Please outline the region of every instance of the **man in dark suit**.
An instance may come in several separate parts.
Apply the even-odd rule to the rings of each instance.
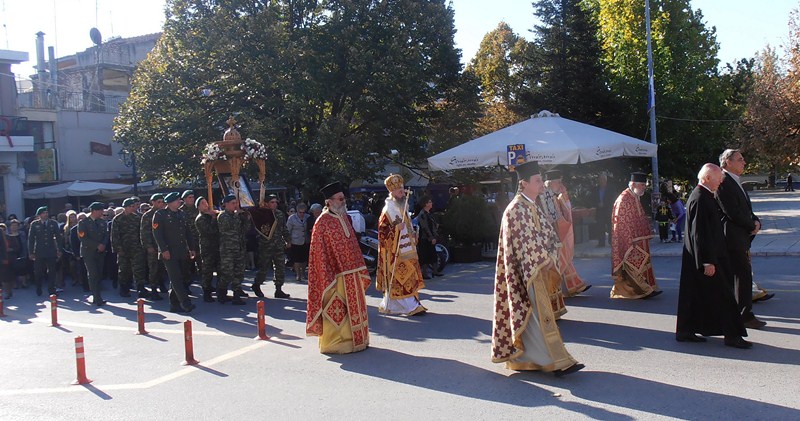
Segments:
[[[739,348],[749,348],[753,345],[741,337],[748,335],[738,312],[737,305],[730,285],[732,275],[727,250],[720,245],[725,242],[720,213],[714,195],[723,177],[722,169],[713,164],[705,164],[698,174],[698,185],[692,192],[687,202],[686,233],[683,250],[678,303],[676,337],[677,342],[706,342],[705,338],[696,335],[699,333],[704,336],[725,335],[724,345]]]
[[[749,197],[741,185],[739,177],[743,173],[746,163],[740,151],[733,149],[726,149],[719,157],[720,166],[724,172],[724,178],[717,191],[716,198],[722,212],[722,219],[726,241],[734,276],[734,290],[740,314],[746,328],[759,329],[765,326],[766,322],[757,319],[752,311],[752,270],[750,256],[750,248],[752,240],[761,227],[759,219],[752,211],[752,205]]]
[[[606,243],[606,233],[611,233],[611,216],[613,205],[617,195],[613,189],[609,189],[607,177],[605,174],[600,174],[598,178],[598,184],[593,194],[593,198],[595,202],[595,216],[594,235],[598,240],[597,247],[605,247]]]

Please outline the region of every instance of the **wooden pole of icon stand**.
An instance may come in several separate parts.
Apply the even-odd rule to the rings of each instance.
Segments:
[[[192,326],[192,322],[188,320],[184,322],[184,330],[185,352],[185,359],[182,365],[197,365],[199,362],[194,358],[193,349]]]
[[[259,300],[257,304],[257,314],[258,336],[254,339],[259,340],[270,340],[269,336],[267,336],[265,330],[266,326],[265,319],[265,303],[263,300]]]
[[[57,303],[57,295],[53,294],[50,297],[51,320],[51,326],[56,327],[60,326],[58,322],[57,313],[58,304]]]
[[[144,311],[144,299],[140,298],[137,301],[137,316],[138,328],[137,335],[145,335],[149,333],[145,330]]]
[[[75,339],[76,365],[77,369],[77,379],[70,384],[77,385],[87,384],[93,381],[87,377],[86,372],[84,349],[84,342],[82,336],[77,336]]]

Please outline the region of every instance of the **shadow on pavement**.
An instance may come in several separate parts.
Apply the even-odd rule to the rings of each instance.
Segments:
[[[527,407],[555,406],[590,418],[610,420],[631,420],[631,417],[581,403],[560,401],[553,393],[531,383],[546,378],[554,378],[550,373],[526,373],[519,375],[507,376],[454,360],[430,357],[415,356],[391,350],[371,347],[354,357],[350,355],[331,355],[330,360],[339,363],[343,370],[362,374],[385,380],[469,398]],[[565,378],[558,387],[569,387],[574,378]],[[397,367],[405,368],[398,371]]]
[[[415,342],[433,339],[474,339],[479,342],[490,343],[492,324],[491,320],[487,320],[456,314],[438,314],[432,311],[422,316],[405,317],[399,316],[389,316],[378,313],[377,308],[369,307],[369,324],[371,332],[389,338]],[[475,339],[483,335],[486,339]]]

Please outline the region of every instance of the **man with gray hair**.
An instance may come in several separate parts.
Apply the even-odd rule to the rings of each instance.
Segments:
[[[753,212],[750,198],[742,186],[740,177],[744,170],[746,163],[740,151],[736,149],[726,149],[719,157],[720,166],[724,172],[724,176],[716,194],[716,198],[722,212],[722,218],[726,243],[732,266],[734,289],[740,315],[745,327],[753,329],[759,329],[764,327],[767,323],[757,319],[752,311],[752,271],[750,251],[751,242],[761,227],[760,220]]]
[[[753,345],[741,337],[748,335],[739,316],[735,299],[729,285],[732,276],[730,259],[726,250],[719,245],[725,242],[721,217],[714,195],[723,177],[721,169],[716,165],[708,163],[704,165],[698,174],[698,185],[691,193],[687,202],[686,236],[683,249],[677,314],[676,337],[677,342],[707,342],[705,336],[724,335],[724,345],[744,349],[749,348]]]

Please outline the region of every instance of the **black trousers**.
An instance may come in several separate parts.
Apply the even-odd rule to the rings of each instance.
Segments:
[[[744,322],[753,319],[755,316],[752,311],[752,270],[750,252],[749,250],[734,250],[728,249],[731,266],[733,271],[733,283],[732,287],[737,301],[739,312]]]

